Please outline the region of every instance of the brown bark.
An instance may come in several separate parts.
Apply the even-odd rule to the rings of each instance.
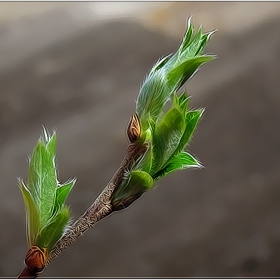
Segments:
[[[148,144],[144,144],[140,145],[136,143],[132,143],[128,146],[126,154],[119,168],[112,178],[111,180],[94,202],[85,212],[66,232],[62,237],[56,244],[49,254],[47,260],[46,265],[49,265],[52,261],[55,258],[65,249],[77,240],[77,238],[83,234],[87,230],[95,225],[99,221],[105,217],[111,214],[114,210],[112,207],[111,200],[112,195],[115,189],[121,184],[123,179],[126,172],[131,169],[134,164],[145,154],[148,148]]]
[[[37,277],[37,273],[34,273],[36,272],[30,270],[26,265],[25,267],[18,276],[17,278],[32,278],[32,279]]]

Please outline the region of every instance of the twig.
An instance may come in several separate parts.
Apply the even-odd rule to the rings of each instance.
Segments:
[[[146,152],[148,148],[148,144],[146,143],[140,145],[136,142],[128,145],[128,147],[124,158],[120,166],[110,181],[101,193],[90,207],[85,211],[83,215],[78,218],[66,231],[60,240],[56,244],[50,252],[47,257],[45,264],[47,266],[57,257],[58,257],[63,250],[67,248],[73,243],[87,230],[95,225],[99,221],[118,209],[114,209],[111,203],[112,194],[117,187],[120,186],[127,171],[131,170],[131,169],[136,162],[143,157]],[[31,270],[27,265],[20,274],[17,278],[36,278],[37,273]]]
[[[25,267],[21,272],[17,278],[35,278],[37,277],[37,273],[36,273],[30,269],[26,266]]]
[[[128,147],[126,154],[119,168],[112,178],[111,180],[94,202],[76,222],[69,228],[51,251],[47,259],[46,265],[49,265],[52,261],[55,258],[65,249],[77,240],[77,238],[83,234],[87,230],[95,225],[99,221],[105,217],[111,214],[114,210],[111,203],[111,197],[114,191],[121,183],[124,177],[126,171],[130,170],[136,161],[144,155],[148,147],[148,144],[140,145],[135,143],[131,143]]]
[[[25,258],[26,267],[21,272],[17,278],[36,278],[39,273],[47,266],[65,249],[77,240],[77,238],[90,228],[94,226],[97,222],[111,214],[112,212],[125,208],[139,197],[132,197],[127,205],[125,201],[122,205],[113,206],[112,201],[112,196],[114,192],[121,184],[135,164],[142,159],[149,147],[148,143],[139,144],[136,140],[138,140],[140,135],[140,123],[136,114],[132,116],[127,128],[127,135],[130,142],[127,148],[125,156],[119,168],[110,181],[93,203],[73,224],[68,227],[62,237],[57,242],[52,250],[48,254],[45,249],[43,252],[38,246],[32,246],[28,251]]]

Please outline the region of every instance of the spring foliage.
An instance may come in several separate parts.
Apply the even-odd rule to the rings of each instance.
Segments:
[[[189,97],[186,92],[178,94],[178,90],[194,75],[203,64],[214,59],[213,55],[203,54],[204,49],[213,32],[203,33],[201,26],[196,33],[191,18],[188,22],[187,30],[176,53],[164,57],[155,64],[146,78],[140,90],[136,104],[136,113],[130,124],[136,125],[130,132],[128,136],[133,145],[144,145],[148,147],[144,155],[134,163],[131,169],[126,171],[119,186],[115,188],[110,199],[113,210],[119,210],[128,206],[148,190],[153,189],[155,181],[177,170],[189,168],[200,168],[201,164],[195,157],[185,150],[188,145],[203,114],[204,109],[189,109]],[[65,202],[67,197],[75,183],[75,179],[62,184],[58,181],[56,169],[56,132],[51,135],[43,128],[43,135],[38,141],[29,160],[29,170],[27,186],[23,181],[19,179],[19,186],[22,193],[25,205],[27,221],[27,241],[29,247],[37,246],[48,253],[62,236],[69,222],[69,209]],[[166,108],[168,101],[172,101],[170,108]]]
[[[136,103],[136,113],[139,119],[140,131],[140,135],[138,141],[139,145],[147,143],[149,147],[146,153],[134,166],[123,181],[122,186],[115,191],[113,201],[117,205],[122,203],[127,205],[134,201],[133,197],[140,197],[144,192],[153,188],[155,181],[177,170],[189,168],[199,168],[202,166],[197,159],[185,150],[193,135],[198,123],[203,115],[204,109],[190,109],[188,105],[189,101],[189,97],[186,92],[178,94],[178,89],[196,73],[203,64],[214,59],[214,55],[203,54],[204,49],[214,31],[203,33],[201,26],[195,34],[193,24],[190,17],[187,30],[179,47],[176,53],[168,55],[157,62],[152,68],[141,88]],[[173,101],[171,107],[167,110],[167,104],[169,100]],[[134,184],[136,180],[139,184]]]
[[[28,181],[27,185],[21,180],[19,180],[19,186],[22,193],[25,205],[27,220],[27,242],[29,247],[35,245],[41,248],[46,248],[48,253],[52,248],[53,246],[62,235],[69,221],[69,208],[65,205],[65,201],[75,183],[75,179],[69,181],[63,184],[60,184],[57,179],[55,158],[56,152],[56,133],[53,133],[51,137],[44,127],[43,129],[43,135],[38,141],[29,160],[29,168]]]

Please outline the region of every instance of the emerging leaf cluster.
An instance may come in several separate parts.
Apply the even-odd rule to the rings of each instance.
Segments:
[[[202,167],[197,159],[185,151],[185,148],[188,144],[204,111],[203,109],[189,109],[188,104],[189,98],[185,92],[178,96],[178,91],[186,81],[190,79],[199,69],[203,64],[214,59],[213,55],[202,54],[204,49],[214,31],[203,33],[201,26],[195,34],[192,21],[189,18],[187,30],[177,51],[174,55],[168,55],[157,62],[152,68],[141,88],[137,99],[136,108],[136,112],[140,121],[141,133],[138,142],[139,144],[148,143],[149,147],[144,157],[139,160],[128,174],[122,185],[114,194],[113,200],[117,206],[128,205],[133,201],[133,197],[139,197],[144,192],[152,188],[155,181],[170,173],[180,169],[195,167]],[[171,107],[166,113],[166,103],[172,99],[172,103]],[[135,185],[136,177],[137,179],[137,188]]]
[[[22,193],[25,205],[27,222],[27,242],[29,247],[35,245],[41,248],[46,248],[48,253],[57,241],[62,235],[69,221],[69,208],[65,205],[65,201],[75,183],[75,179],[69,181],[63,184],[58,183],[55,163],[56,149],[56,133],[54,132],[51,137],[44,128],[43,131],[43,135],[38,141],[29,160],[29,170],[27,187],[22,180],[19,180],[19,186]]]

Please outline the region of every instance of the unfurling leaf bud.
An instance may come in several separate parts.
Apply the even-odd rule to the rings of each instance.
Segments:
[[[145,171],[135,170],[130,173],[130,177],[118,188],[114,191],[111,202],[113,207],[113,210],[116,211],[121,210],[126,208],[137,199],[146,191],[152,188],[154,183],[154,181],[152,177],[146,172]]]

